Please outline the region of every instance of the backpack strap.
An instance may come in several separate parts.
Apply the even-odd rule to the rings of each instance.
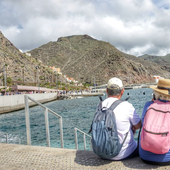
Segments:
[[[109,108],[110,110],[114,110],[119,104],[123,102],[124,101],[118,100],[117,100],[114,102],[113,103]]]
[[[137,145],[139,148],[139,140],[141,132],[142,126],[141,124],[141,126],[138,133],[138,138]]]
[[[102,109],[102,101],[101,101],[98,106],[97,109],[97,110]],[[93,120],[90,128],[90,129],[88,133],[91,133],[92,129]],[[95,118],[96,113],[94,116]]]
[[[102,111],[106,110],[110,110],[110,111],[109,114],[110,118],[112,119],[113,116],[115,120],[116,120],[114,112],[114,109],[122,102],[124,101],[118,100],[117,100],[113,102],[109,108],[105,107],[101,107],[101,108]],[[103,118],[103,121],[105,121],[105,115]],[[111,112],[113,112],[113,114],[110,113]],[[107,123],[106,122],[106,124],[107,124]]]
[[[129,130],[126,134],[126,135],[122,143],[122,147],[126,139],[129,132]]]
[[[113,103],[109,108],[111,110],[113,110],[113,115],[114,113],[114,109],[121,103],[125,101],[119,100],[117,100],[114,102]],[[129,132],[129,130],[126,134],[126,135],[122,143],[122,147],[126,139]],[[116,115],[114,115],[114,116],[115,116]]]
[[[119,104],[123,102],[122,100],[116,100],[116,101],[112,103],[112,105],[108,108],[114,110]],[[99,104],[97,109],[102,109],[102,100]],[[92,129],[92,125],[91,123],[91,127],[88,133],[91,133]],[[126,139],[128,132],[127,133],[125,139]],[[124,144],[124,141],[123,142]]]

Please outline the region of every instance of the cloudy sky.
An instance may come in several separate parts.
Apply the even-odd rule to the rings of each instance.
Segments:
[[[99,40],[109,42],[121,51],[137,56],[145,54],[164,55],[170,53],[170,0],[0,0],[0,31],[18,48],[24,51],[30,50],[38,47],[51,41],[56,41],[60,37],[74,35],[80,35],[87,34]]]

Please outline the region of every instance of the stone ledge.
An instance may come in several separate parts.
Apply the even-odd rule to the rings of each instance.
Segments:
[[[95,155],[92,151],[88,151],[69,149],[56,148],[52,148],[36,146],[21,145],[9,144],[2,144],[1,142],[0,147],[0,169],[3,170],[29,170],[27,169],[36,170],[59,170],[63,169],[72,170],[80,169],[96,170],[101,169],[105,170],[124,169],[128,170],[131,169],[161,169],[159,170],[166,169],[170,169],[170,166],[158,166],[150,165],[143,163],[139,157],[121,161],[114,161],[104,160]]]

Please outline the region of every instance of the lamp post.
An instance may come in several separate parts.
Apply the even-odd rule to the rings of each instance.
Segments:
[[[6,93],[6,80],[5,67],[5,63],[3,66],[4,76],[5,88],[5,95]]]
[[[95,81],[95,77],[94,75],[94,81],[95,91],[96,93],[96,85]]]
[[[80,90],[81,90],[81,86],[80,82],[81,76],[80,78],[80,74],[79,72],[79,77],[78,81],[80,86]],[[81,82],[82,82],[82,81],[81,80]]]
[[[39,79],[38,70],[38,66],[36,66],[37,72],[37,76],[38,88],[39,93],[40,92],[39,83]]]
[[[56,90],[57,88],[57,72],[55,70],[56,80]]]
[[[23,69],[23,85],[24,83],[24,67]]]

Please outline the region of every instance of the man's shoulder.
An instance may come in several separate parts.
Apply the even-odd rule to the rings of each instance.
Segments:
[[[133,105],[127,101],[122,101],[121,105],[123,105],[127,107],[133,107]]]
[[[123,102],[119,104],[118,109],[120,111],[127,113],[134,113],[135,111],[135,109],[133,105],[127,101],[123,101]]]
[[[119,100],[119,99],[115,98],[107,98],[103,101],[102,102],[102,107],[107,107],[108,108],[115,102]],[[119,105],[118,106],[118,107],[123,109],[134,108],[132,104],[127,101],[120,100],[121,101]]]
[[[102,106],[105,107],[109,108],[116,100],[119,100],[116,98],[107,98],[102,102]]]

